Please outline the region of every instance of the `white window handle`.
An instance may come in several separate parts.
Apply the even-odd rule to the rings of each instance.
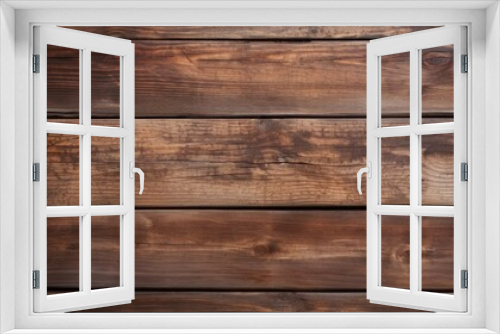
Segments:
[[[134,179],[134,173],[135,173],[139,174],[140,178],[140,190],[139,194],[142,195],[144,188],[144,172],[139,168],[135,168],[134,166],[134,162],[130,162],[129,165],[129,175],[131,179]]]
[[[371,162],[367,162],[367,167],[363,168],[360,169],[357,173],[357,187],[359,194],[362,194],[361,185],[361,178],[363,173],[367,173],[367,177],[368,179],[371,178]]]

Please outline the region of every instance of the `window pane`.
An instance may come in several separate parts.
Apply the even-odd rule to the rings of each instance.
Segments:
[[[391,137],[391,138],[381,138],[381,204],[386,205],[409,205],[410,199],[410,150],[409,137]]]
[[[75,135],[47,134],[47,206],[80,206],[80,137]]]
[[[454,206],[454,134],[439,134],[437,135],[429,135],[421,136],[422,160],[422,194],[421,201],[422,205],[445,205]]]
[[[80,247],[79,243],[80,235],[80,217],[63,217],[61,218],[47,218],[47,288],[49,294],[55,294],[79,291],[79,271]]]
[[[91,109],[92,125],[115,126],[120,126],[120,57],[118,56],[103,54],[101,53],[91,52]],[[109,119],[102,123],[102,118],[112,118]]]
[[[80,95],[79,91],[80,85],[80,50],[50,45],[47,46],[47,119],[52,122],[57,122],[62,119],[66,119],[66,123],[79,124],[80,100]]]
[[[388,287],[406,289],[410,288],[410,216],[381,216],[381,286]]]
[[[381,60],[381,126],[391,126],[388,122],[387,118],[400,118],[400,125],[409,125],[410,105],[410,52],[382,56]]]
[[[422,62],[421,66],[422,76],[421,82],[422,88],[421,104],[422,116],[422,124],[434,123],[443,121],[444,120],[434,119],[431,117],[450,117],[449,121],[453,121],[454,103],[454,64],[453,45],[444,46],[421,50]]]
[[[453,293],[453,287],[454,277],[453,273],[454,267],[454,219],[449,217],[421,217],[422,264],[422,291]]]
[[[92,205],[121,205],[120,183],[120,138],[92,137],[92,164],[91,168],[92,190]]]
[[[92,289],[116,287],[120,287],[120,236],[121,216],[91,216],[92,229],[91,234],[91,285]]]

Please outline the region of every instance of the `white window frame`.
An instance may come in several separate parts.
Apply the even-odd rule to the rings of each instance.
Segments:
[[[500,230],[499,226],[500,178],[498,171],[500,160],[500,119],[498,111],[500,106],[500,19],[497,1],[440,1],[428,2],[406,1],[397,3],[398,9],[390,9],[394,2],[377,1],[325,2],[306,1],[286,2],[240,2],[231,4],[212,1],[201,3],[155,2],[116,2],[4,1],[0,6],[0,74],[0,181],[2,185],[0,192],[0,331],[15,329],[13,333],[75,333],[84,328],[86,333],[124,332],[131,333],[159,332],[264,333],[278,332],[309,333],[454,333],[494,333],[500,331]],[[36,24],[79,25],[174,25],[232,26],[237,25],[315,26],[378,25],[438,25],[459,24],[469,26],[469,88],[468,151],[470,155],[468,202],[469,240],[467,247],[469,255],[468,313],[405,314],[341,313],[207,314],[193,313],[171,314],[33,314],[31,279],[32,222],[33,217],[31,197],[32,191],[31,174],[33,121],[31,117],[32,107],[31,57],[32,27]],[[4,185],[14,186],[12,175],[15,170],[15,198],[11,198],[13,188],[7,189]],[[130,4],[134,9],[119,9]]]
[[[40,164],[39,181],[33,184],[34,214],[34,270],[39,270],[39,288],[34,290],[34,312],[72,311],[128,303],[135,298],[135,273],[134,269],[135,249],[135,201],[134,180],[128,175],[134,175],[132,170],[135,158],[135,119],[134,106],[135,84],[135,45],[128,40],[93,34],[53,26],[35,26],[34,31],[34,53],[39,55],[39,73],[33,74],[34,94],[34,145],[33,149],[35,162]],[[80,111],[79,124],[54,123],[47,119],[47,45],[55,45],[78,50],[80,62],[79,71]],[[79,291],[75,292],[47,295],[47,217],[75,217],[79,219]],[[79,181],[80,193],[80,202],[78,206],[47,206],[47,134],[75,135],[79,137],[80,173]],[[97,126],[92,125],[90,84],[91,78],[91,52],[96,52],[119,57],[120,69],[120,127]],[[118,216],[120,227],[119,255],[120,254],[119,286],[100,289],[91,289],[91,237],[93,216]],[[92,138],[105,138],[103,137],[117,138],[119,142],[120,186],[119,205],[91,205],[91,158]]]
[[[416,32],[378,39],[370,42],[367,46],[367,161],[371,176],[367,178],[367,298],[374,303],[412,308],[426,310],[463,312],[467,310],[467,290],[461,287],[461,270],[467,270],[467,250],[464,246],[467,242],[467,182],[461,180],[461,163],[467,163],[467,73],[461,73],[461,56],[467,54],[466,26],[453,25]],[[453,45],[454,60],[453,64],[454,118],[451,122],[427,124],[422,124],[422,50],[445,45]],[[422,291],[422,219],[426,217],[449,217],[453,218],[454,244],[453,294]],[[421,139],[425,135],[438,135],[440,134],[453,134],[454,150],[453,176],[454,204],[450,206],[436,206],[422,205],[422,146]],[[410,84],[408,125],[382,127],[382,97],[381,93],[382,73],[382,57],[409,52],[409,76]],[[382,285],[382,226],[384,218],[391,215],[408,217],[410,244],[409,289],[402,289]],[[409,204],[405,205],[384,205],[381,201],[383,190],[381,184],[382,143],[384,138],[391,137],[409,137],[409,152],[410,164],[409,168],[410,188]]]

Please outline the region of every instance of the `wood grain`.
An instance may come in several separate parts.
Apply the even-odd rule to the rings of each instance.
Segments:
[[[145,190],[142,196],[136,196],[137,208],[156,207],[206,207],[235,206],[239,207],[274,206],[365,206],[365,196],[358,194],[356,187],[356,172],[365,165],[366,136],[365,119],[213,119],[207,120],[173,119],[169,120],[136,120],[136,165],[145,172]],[[425,148],[425,164],[422,171],[423,185],[423,197],[427,205],[453,205],[453,184],[442,180],[449,180],[448,160],[453,159],[453,141],[437,136]],[[49,173],[48,192],[52,205],[67,205],[78,201],[79,191],[66,180],[78,178],[78,169],[74,168],[75,162],[65,158],[64,153],[77,151],[70,136],[52,136],[48,148]],[[409,168],[408,147],[404,142],[391,141],[391,145],[384,152],[382,170],[391,177],[383,178],[382,193],[383,203],[404,204],[409,202],[408,179]],[[119,150],[117,146],[109,144],[92,150],[92,160],[101,162],[92,177],[92,202],[102,204],[116,204],[118,191],[109,176],[119,177],[116,168]],[[136,191],[140,188],[137,182]]]
[[[415,310],[372,304],[366,298],[366,293],[321,293],[299,292],[172,292],[153,291],[148,292],[136,292],[135,299],[132,303],[118,306],[95,309],[82,312],[415,312]]]
[[[282,210],[278,211],[256,210],[136,210],[136,288],[141,289],[195,290],[206,291],[301,291],[306,292],[364,291],[366,286],[366,212],[345,210]],[[422,245],[425,286],[428,291],[447,291],[452,289],[453,277],[449,274],[453,267],[453,225],[444,218],[436,218],[425,223],[423,234],[429,236]],[[409,280],[409,244],[401,242],[409,233],[409,226],[400,223],[400,216],[383,216],[383,222],[397,228],[388,228],[383,248],[383,278],[385,286],[400,286]],[[78,240],[64,231],[64,225],[60,221],[56,224],[49,223],[49,233],[58,228],[60,239],[51,239],[55,244],[48,247],[49,268],[51,288],[70,288],[74,282],[78,245]],[[106,219],[112,223],[114,217],[103,217],[98,225],[92,231],[96,246],[92,249],[102,255],[93,256],[93,287],[110,287],[115,282],[107,255],[112,247],[109,236],[118,233],[118,224],[106,224]]]
[[[135,40],[136,50],[136,118],[193,117],[304,116],[365,117],[366,111],[366,41],[302,41],[288,42],[266,41],[191,41],[158,40]],[[426,73],[437,73],[424,77],[422,90],[431,98],[426,100],[425,118],[453,114],[453,104],[449,97],[453,92],[453,81],[442,80],[442,74],[453,70],[452,53],[450,47],[423,53],[423,67]],[[75,64],[70,52],[49,50],[50,82],[48,94],[48,118],[76,118],[78,113],[74,103],[78,96],[68,82],[78,82],[75,76],[78,72],[68,67]],[[118,68],[104,58],[92,57],[92,96],[94,117],[116,117],[119,86],[116,75]],[[384,94],[384,117],[406,117],[408,108],[406,96],[409,88],[409,64],[400,64],[394,72],[382,79],[399,83],[388,94]]]
[[[207,39],[211,40],[228,39],[243,40],[247,39],[256,40],[263,40],[276,39],[280,40],[309,39],[373,39],[391,36],[433,28],[424,26],[416,27],[395,27],[373,26],[375,27],[362,26],[358,27],[354,26],[345,27],[339,26],[325,26],[321,27],[311,26],[288,26],[284,27],[268,26],[207,26],[203,27],[197,26],[158,26],[154,27],[118,26],[100,27],[86,26],[65,27],[67,28],[120,38],[135,40],[156,40],[179,39]]]

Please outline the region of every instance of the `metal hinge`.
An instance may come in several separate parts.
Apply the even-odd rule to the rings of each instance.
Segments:
[[[468,164],[466,163],[461,163],[461,181],[468,181]]]
[[[468,73],[468,56],[464,54],[462,55],[461,56],[461,73]]]
[[[466,270],[461,270],[461,288],[463,289],[467,289],[468,287],[468,271]]]
[[[33,167],[32,174],[33,172],[32,179],[35,182],[39,182],[40,180],[40,165],[39,163],[35,163],[34,162]]]
[[[34,54],[33,57],[33,73],[40,73],[40,55],[38,54]]]
[[[38,270],[34,270],[32,279],[33,281],[33,286],[32,284],[33,289],[40,289],[40,271]]]

